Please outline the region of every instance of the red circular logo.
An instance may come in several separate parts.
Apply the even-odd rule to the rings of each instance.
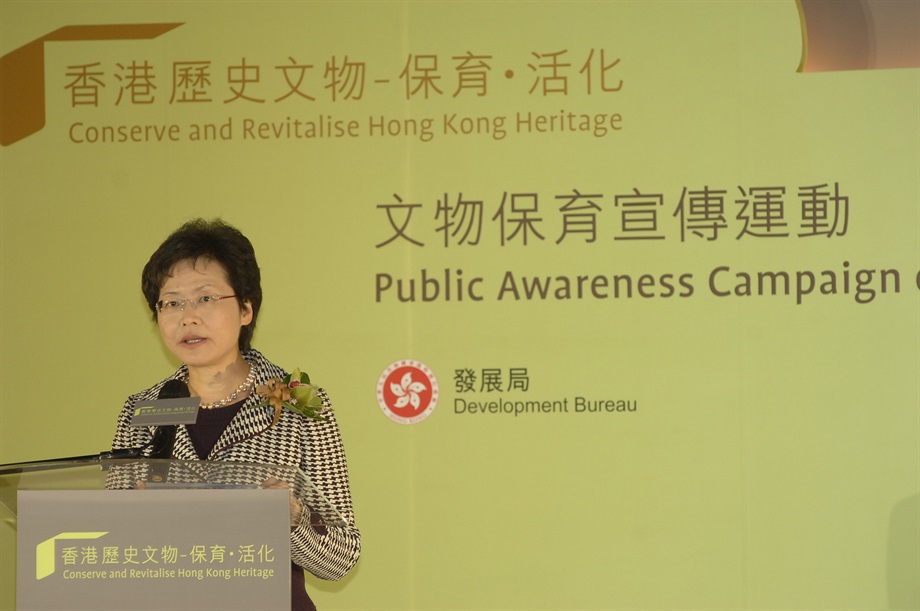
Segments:
[[[412,360],[401,360],[393,363],[385,369],[378,380],[376,392],[378,403],[385,415],[395,422],[402,424],[415,424],[427,418],[435,408],[439,395],[439,390],[437,380],[432,371],[422,363]]]

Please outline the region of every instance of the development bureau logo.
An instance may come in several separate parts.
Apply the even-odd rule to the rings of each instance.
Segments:
[[[387,417],[400,424],[416,424],[427,418],[435,409],[439,396],[439,386],[434,373],[423,363],[413,360],[401,360],[393,363],[384,370],[378,380],[376,390],[378,404]]]

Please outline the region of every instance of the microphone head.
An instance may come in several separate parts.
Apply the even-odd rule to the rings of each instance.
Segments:
[[[152,438],[150,458],[171,458],[178,428],[174,425],[166,425],[157,427]],[[158,395],[158,399],[174,399],[191,397],[188,385],[184,381],[177,379],[170,379],[165,382],[161,388]]]
[[[169,379],[164,383],[159,392],[158,399],[170,399],[191,397],[191,394],[188,385],[183,381],[179,379]]]

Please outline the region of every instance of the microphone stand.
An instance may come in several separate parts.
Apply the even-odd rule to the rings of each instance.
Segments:
[[[58,468],[62,463],[73,462],[99,462],[117,459],[128,459],[141,457],[142,453],[150,444],[148,444],[140,448],[129,448],[109,451],[91,455],[77,456],[7,464],[0,464],[0,475],[16,474],[26,471],[34,471]]]

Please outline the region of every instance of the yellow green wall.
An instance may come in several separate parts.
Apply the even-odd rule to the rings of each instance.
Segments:
[[[123,399],[174,370],[139,293],[139,271],[163,237],[188,218],[221,216],[252,239],[262,268],[265,302],[253,344],[281,366],[302,368],[330,392],[341,423],[364,550],[357,568],[341,583],[307,583],[322,609],[871,609],[920,607],[917,582],[920,467],[920,74],[917,69],[798,73],[803,33],[795,2],[23,2],[0,0],[0,54],[5,55],[66,25],[182,23],[154,39],[45,42],[45,126],[0,151],[0,463],[83,454],[107,449]],[[442,392],[432,415],[416,425],[396,425],[379,408],[374,390],[383,369],[400,358],[421,361],[435,372]],[[502,286],[513,277],[602,277],[651,275],[648,297],[605,297],[516,299]],[[420,282],[426,276],[461,271],[484,299],[401,302],[392,290],[375,299],[377,274]],[[800,188],[823,183],[847,197],[847,224],[829,236],[802,237]],[[786,237],[741,236],[741,201],[752,188],[784,188]],[[247,139],[244,122],[316,121],[321,115],[359,124],[357,137]],[[437,201],[482,200],[485,211],[480,244],[443,243]],[[519,114],[557,115],[620,114],[619,129],[602,136],[568,130],[526,134],[513,120]],[[94,126],[177,125],[178,142],[78,143],[70,138],[77,123]],[[736,296],[737,273],[813,273],[825,293]],[[723,191],[725,229],[681,236],[678,205],[706,187]],[[498,205],[513,192],[538,194],[541,239],[502,239]],[[184,61],[210,62],[210,103],[170,103],[171,65]],[[622,197],[661,194],[655,240],[624,240]],[[322,78],[327,60],[347,58],[368,70],[363,98],[331,100]],[[502,400],[568,401],[569,414],[458,414],[458,402]],[[119,65],[146,62],[158,71],[151,104],[117,103]],[[573,233],[561,241],[564,198],[575,191],[596,197],[597,240]],[[527,390],[459,392],[456,372],[526,369]],[[408,97],[400,75],[410,58],[437,57],[440,94]],[[453,95],[458,85],[457,56],[488,55],[487,89]],[[381,116],[394,121],[434,119],[433,138],[371,135],[369,126]],[[445,133],[444,116],[506,118],[507,135]],[[74,106],[72,67],[99,63],[98,104]],[[897,270],[899,285],[890,284],[865,304],[856,299],[858,271]],[[566,93],[530,91],[549,56],[561,52]],[[227,68],[244,62],[262,71],[245,92],[266,102],[234,101]],[[306,82],[315,102],[296,96],[276,102],[288,87],[279,67],[311,63]],[[574,413],[575,398],[637,401],[635,413]],[[396,238],[385,210],[398,199],[415,207],[406,231],[424,247]],[[0,608],[12,608],[11,530],[4,524]],[[225,126],[225,139],[192,141],[193,125]],[[618,91],[602,91],[599,68],[602,51],[609,85],[623,81]],[[676,293],[665,297],[660,278],[672,273]]]

